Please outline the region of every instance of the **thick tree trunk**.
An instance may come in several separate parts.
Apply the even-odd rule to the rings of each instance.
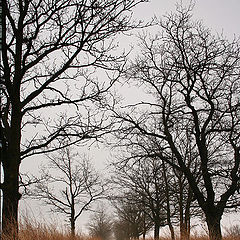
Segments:
[[[17,239],[18,231],[18,204],[21,197],[20,193],[19,192],[19,161],[11,159],[11,160],[6,162],[10,163],[8,167],[4,167],[4,173],[3,194],[3,199],[2,220],[2,225],[3,235],[7,237],[14,240]],[[7,158],[3,161],[8,160]]]
[[[209,239],[212,240],[222,240],[221,226],[220,224],[221,218],[219,217],[211,216],[207,216],[207,215],[206,213],[206,218],[209,234]]]
[[[20,155],[20,150],[21,128],[21,112],[13,108],[11,123],[11,128],[6,129],[4,149],[3,150],[2,162],[4,175],[4,181],[2,185],[3,197],[2,220],[2,231],[4,236],[8,237],[12,240],[18,239],[18,206],[21,195],[19,192],[19,177]]]

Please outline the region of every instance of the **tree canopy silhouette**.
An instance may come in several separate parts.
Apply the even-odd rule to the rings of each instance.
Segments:
[[[93,117],[98,113],[91,111],[91,103],[104,100],[105,94],[118,76],[112,74],[108,82],[98,79],[94,74],[97,69],[102,69],[102,72],[119,70],[124,60],[123,55],[116,55],[111,51],[115,48],[113,37],[120,33],[136,27],[131,19],[133,7],[145,0],[31,0],[2,0],[2,40],[3,44],[1,69],[3,73],[1,80],[1,139],[2,147],[1,158],[4,174],[4,181],[1,187],[3,191],[3,232],[8,233],[17,232],[17,221],[18,203],[21,196],[19,192],[19,168],[22,160],[30,156],[59,149],[77,142],[92,138],[101,133],[103,129],[102,125],[104,118],[104,113],[97,120]]]
[[[215,36],[198,21],[192,21],[191,6],[189,8],[179,7],[176,13],[168,14],[163,20],[159,20],[158,24],[162,31],[154,36],[141,35],[140,40],[142,48],[141,54],[133,61],[126,73],[126,79],[144,88],[145,92],[151,96],[148,100],[130,105],[128,111],[115,111],[116,117],[120,123],[118,134],[123,141],[121,145],[129,146],[134,155],[129,157],[127,161],[134,157],[136,161],[148,157],[158,157],[175,169],[183,172],[188,181],[194,196],[205,215],[211,240],[222,239],[220,222],[225,210],[239,206],[240,170],[240,147],[239,143],[240,123],[239,113],[240,105],[239,99],[240,87],[240,54],[239,41],[235,40],[230,42],[221,36]]]

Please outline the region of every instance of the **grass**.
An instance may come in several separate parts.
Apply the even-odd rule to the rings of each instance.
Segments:
[[[54,224],[50,225],[42,224],[37,222],[33,220],[28,220],[30,219],[26,218],[19,224],[19,240],[101,240],[96,238],[92,238],[88,236],[82,235],[78,235],[74,238],[66,231],[62,231],[57,228]],[[226,235],[223,239],[224,240],[240,240],[240,235],[238,231],[240,229],[239,227],[237,228],[229,228]],[[205,235],[196,235],[191,237],[191,240],[208,240],[208,237]],[[12,240],[12,238],[2,236],[2,240]],[[165,237],[161,237],[160,240],[170,240],[170,238]],[[145,240],[154,240],[150,238],[149,238]]]
[[[73,238],[70,233],[66,231],[62,231],[58,229],[56,224],[48,225],[41,223],[39,223],[34,220],[26,218],[25,217],[21,223],[19,223],[19,240],[95,240],[97,239],[92,239],[86,236],[81,235],[77,235]],[[2,240],[12,240],[12,237],[2,235]]]

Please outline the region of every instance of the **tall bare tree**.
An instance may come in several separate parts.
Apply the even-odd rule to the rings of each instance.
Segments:
[[[222,239],[221,227],[220,223],[225,209],[239,206],[240,173],[240,147],[239,143],[240,123],[239,113],[240,107],[239,95],[240,91],[240,48],[237,39],[230,42],[221,36],[215,36],[199,22],[191,20],[191,7],[185,8],[180,6],[175,13],[167,15],[164,19],[159,21],[159,26],[163,31],[158,33],[155,37],[144,35],[140,37],[142,53],[132,64],[126,76],[129,81],[133,80],[143,86],[146,93],[151,95],[151,101],[142,102],[134,105],[129,112],[115,113],[120,122],[123,135],[130,134],[133,148],[135,142],[148,143],[144,146],[147,156],[152,157],[157,156],[174,168],[183,172],[187,179],[194,196],[205,215],[211,240]],[[186,147],[191,150],[187,155],[191,162],[186,161]]]
[[[97,113],[91,113],[89,105],[92,102],[103,100],[103,97],[117,76],[112,74],[112,80],[107,83],[102,80],[98,80],[94,74],[97,68],[102,68],[101,72],[118,70],[123,60],[122,56],[116,56],[112,50],[114,49],[113,37],[136,26],[131,20],[131,12],[134,6],[146,0],[28,0],[2,0],[2,40],[3,44],[1,69],[3,73],[0,84],[2,93],[1,104],[1,158],[4,174],[4,181],[1,187],[3,191],[3,229],[5,233],[13,231],[17,232],[18,203],[21,196],[19,192],[19,167],[23,159],[30,156],[64,147],[66,137],[71,138],[71,144],[94,137],[101,128],[102,118],[97,121],[91,118]]]
[[[50,162],[42,168],[41,180],[36,185],[30,196],[43,202],[51,208],[51,211],[60,213],[66,216],[69,221],[71,229],[71,235],[75,237],[75,230],[76,222],[83,212],[92,209],[92,204],[104,196],[104,184],[98,173],[94,169],[89,160],[85,157],[80,156],[69,147],[59,150],[60,152],[48,157]]]

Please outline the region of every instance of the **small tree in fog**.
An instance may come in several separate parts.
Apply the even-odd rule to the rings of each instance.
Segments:
[[[73,152],[73,150],[70,147],[60,150],[56,155],[48,156],[50,163],[42,169],[42,176],[45,180],[38,183],[33,194],[34,198],[43,200],[45,204],[51,206],[51,211],[60,213],[65,215],[69,220],[71,228],[71,234],[75,236],[75,227],[76,221],[84,211],[90,210],[93,202],[103,197],[104,190],[102,182],[98,174],[94,169],[90,162],[86,157],[82,157],[78,154]]]
[[[146,211],[152,212],[151,210],[147,209],[143,202],[139,201],[136,201],[135,197],[142,198],[140,196],[130,190],[129,191],[122,194],[123,195],[113,196],[112,203],[115,209],[116,213],[117,220],[115,220],[114,225],[114,234],[117,240],[124,239],[138,239],[142,234],[144,240],[147,233],[151,228],[154,224],[152,220],[149,215],[150,213],[147,214]]]
[[[112,228],[113,224],[111,219],[109,215],[106,213],[106,209],[102,208],[92,215],[88,224],[88,229],[91,236],[103,240],[108,240],[111,238],[112,232]]]

